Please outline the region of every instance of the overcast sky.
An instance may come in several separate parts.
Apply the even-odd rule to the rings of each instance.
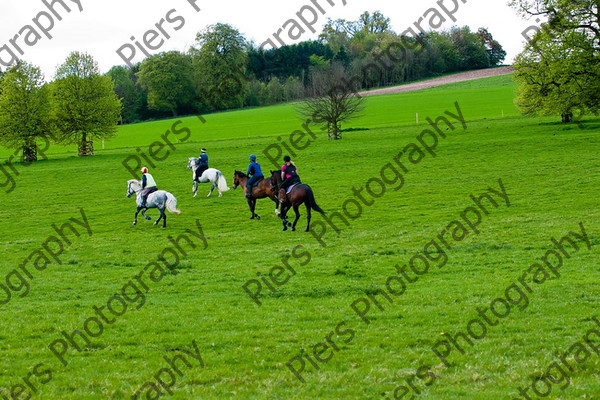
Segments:
[[[7,63],[10,58],[9,50],[25,60],[41,67],[48,80],[53,78],[56,66],[63,62],[71,50],[76,50],[91,53],[99,63],[101,72],[106,72],[112,65],[124,65],[125,61],[117,54],[117,49],[132,42],[131,37],[141,40],[149,29],[153,29],[161,35],[150,43],[158,46],[164,35],[154,26],[173,9],[169,17],[173,22],[163,22],[162,27],[170,39],[165,39],[161,47],[155,50],[146,50],[151,54],[171,50],[186,51],[194,42],[195,34],[208,25],[220,22],[232,24],[244,34],[246,38],[260,44],[271,37],[289,19],[298,19],[296,14],[303,6],[310,5],[317,10],[312,1],[320,5],[325,14],[319,12],[314,35],[308,28],[298,41],[316,38],[327,18],[341,18],[355,20],[364,11],[378,10],[391,19],[394,31],[401,33],[433,7],[441,9],[436,0],[417,1],[393,0],[371,0],[367,1],[349,0],[344,7],[343,0],[225,0],[213,1],[197,0],[196,7],[202,9],[198,12],[193,6],[193,0],[162,1],[158,0],[62,0],[71,10],[70,14],[57,1],[54,8],[62,20],[53,15],[45,4],[56,0],[0,0],[0,58]],[[467,25],[474,30],[486,26],[508,53],[507,62],[511,62],[524,46],[523,31],[536,21],[525,21],[507,5],[508,0],[465,0],[444,0],[442,4],[449,10],[455,9],[455,1],[459,4],[455,23],[445,14],[447,21],[443,27],[455,25]],[[33,21],[45,28],[51,25],[48,15],[52,16],[53,28],[48,32],[52,39],[48,38]],[[137,47],[134,62],[146,58],[141,50]],[[430,13],[421,25],[426,28],[434,13]],[[310,10],[305,8],[303,15],[308,19],[312,18]],[[281,36],[287,44],[294,43],[282,32]],[[123,52],[128,58],[132,49],[127,48]]]

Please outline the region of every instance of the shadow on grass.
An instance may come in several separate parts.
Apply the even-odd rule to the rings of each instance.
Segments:
[[[371,129],[369,128],[349,128],[347,129],[343,129],[342,132],[353,132],[364,131],[368,131]]]

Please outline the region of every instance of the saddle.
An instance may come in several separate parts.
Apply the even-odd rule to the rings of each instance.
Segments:
[[[298,185],[300,183],[296,183],[292,185],[287,188],[286,195],[290,195],[289,194],[294,188],[294,187]]]
[[[257,180],[257,181],[253,183],[250,189],[254,189],[253,188],[258,186],[264,179],[264,177]]]

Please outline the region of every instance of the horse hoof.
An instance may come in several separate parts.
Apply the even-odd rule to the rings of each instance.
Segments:
[[[146,217],[144,218],[149,221],[153,218],[150,217]]]
[[[137,225],[137,222],[133,222],[132,225],[135,226]]]
[[[261,217],[257,215],[256,214],[256,218],[257,220],[261,220]]]
[[[284,226],[283,231],[287,231],[287,229],[289,228],[285,227]]]
[[[291,229],[293,232],[296,231],[296,228],[292,227],[292,229]]]

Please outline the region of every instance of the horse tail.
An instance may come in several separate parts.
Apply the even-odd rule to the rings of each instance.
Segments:
[[[317,204],[315,198],[314,193],[311,187],[307,185],[306,184],[307,190],[306,188],[307,193],[308,201],[309,206],[314,210],[324,215],[326,214],[325,211],[320,208]]]
[[[182,212],[181,211],[177,209],[177,199],[171,193],[167,193],[167,196],[166,207],[169,212],[176,214],[180,214]]]
[[[217,171],[218,183],[218,189],[220,192],[224,192],[229,190],[230,189],[227,185],[226,180],[222,173],[219,171]]]

